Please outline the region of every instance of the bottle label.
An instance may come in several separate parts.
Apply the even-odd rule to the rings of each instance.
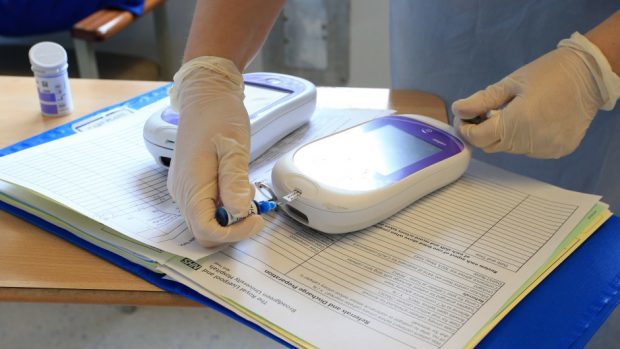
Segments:
[[[35,76],[42,113],[49,116],[59,116],[68,114],[72,112],[73,107],[67,72],[65,72],[52,76]]]

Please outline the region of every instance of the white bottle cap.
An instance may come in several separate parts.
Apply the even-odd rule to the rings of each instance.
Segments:
[[[67,68],[67,56],[66,52],[62,46],[56,43],[50,42],[40,42],[31,47],[29,51],[29,58],[33,72],[38,73],[54,73]]]

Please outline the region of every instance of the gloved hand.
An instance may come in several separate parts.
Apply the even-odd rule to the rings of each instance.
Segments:
[[[262,217],[256,215],[250,216],[235,224],[225,227],[220,226],[215,219],[216,208],[221,204],[231,213],[237,215],[247,214],[256,189],[248,181],[250,134],[249,118],[243,103],[243,77],[232,62],[222,58],[205,56],[194,59],[184,64],[174,77],[174,85],[170,92],[172,108],[180,114],[179,124],[175,148],[168,176],[167,184],[169,192],[179,208],[190,230],[202,246],[211,247],[224,243],[242,240],[258,232],[264,225]]]
[[[455,118],[455,125],[465,140],[487,152],[507,152],[526,155],[537,158],[558,158],[573,152],[580,143],[599,108],[612,110],[620,92],[620,79],[613,71],[600,51],[584,37],[575,32],[571,38],[562,41],[557,49],[522,67],[497,83],[464,99],[454,102],[452,108]],[[471,124],[466,121],[479,115],[486,115],[489,119],[479,124]]]

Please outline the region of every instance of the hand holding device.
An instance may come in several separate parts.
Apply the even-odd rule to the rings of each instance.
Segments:
[[[310,81],[297,77],[283,74],[258,72],[244,74],[244,98],[243,103],[249,115],[251,139],[250,150],[250,160],[251,162],[284,137],[309,121],[313,114],[316,104],[316,88]],[[146,122],[144,128],[144,135],[145,145],[157,163],[165,167],[169,166],[176,143],[179,115],[169,107],[154,113]]]
[[[522,67],[497,83],[464,99],[456,101],[452,106],[455,117],[455,125],[465,140],[487,152],[507,152],[526,155],[537,158],[557,158],[570,154],[576,149],[599,108],[612,109],[617,98],[618,83],[606,61],[600,59],[595,47],[579,34],[574,34],[571,39],[562,41],[557,49]],[[478,124],[461,122],[486,114],[487,120]]]
[[[249,161],[254,160],[285,136],[310,120],[314,111],[316,103],[316,87],[309,81],[293,76],[274,73],[250,73],[243,76],[245,84],[243,104],[249,115],[251,141]],[[146,122],[144,128],[144,136],[145,144],[157,163],[165,167],[170,166],[177,141],[177,133],[179,129],[179,114],[169,107],[154,113]],[[251,206],[252,202],[249,207],[238,213],[233,213],[221,206],[217,210],[215,215],[220,225],[225,226],[232,224],[254,213],[266,213],[274,208],[266,209],[267,204]],[[200,124],[196,131],[203,127],[210,127],[206,124]],[[183,135],[189,131],[178,132]]]
[[[167,183],[169,192],[177,204],[191,231],[202,246],[210,247],[224,243],[242,240],[258,232],[263,226],[263,219],[257,215],[250,216],[236,224],[224,227],[217,223],[215,216],[216,208],[221,204],[231,213],[239,215],[250,207],[255,192],[254,187],[248,182],[248,168],[250,153],[250,125],[247,112],[243,103],[243,80],[240,73],[232,62],[222,58],[212,57],[198,57],[184,64],[174,78],[175,86],[170,90],[172,108],[180,114],[174,152]]]

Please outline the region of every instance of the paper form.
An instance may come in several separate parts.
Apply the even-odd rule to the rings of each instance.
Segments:
[[[480,329],[479,333],[468,343],[467,347],[473,347],[483,339],[485,335],[491,331],[511,310],[549,275],[556,268],[580,246],[608,219],[613,215],[608,205],[600,201],[588,214],[573,231],[568,239],[556,249],[552,258],[535,273],[520,290],[516,292],[513,298],[509,300],[495,318],[484,327]]]
[[[462,179],[426,197],[380,224],[356,233],[337,235],[319,234],[282,215],[267,216],[268,225],[260,234],[195,263],[178,258],[172,260],[162,268],[205,294],[222,296],[259,316],[258,323],[272,323],[303,340],[319,347],[368,347],[439,348],[462,347],[501,310],[535,271],[544,264],[577,224],[598,201],[600,197],[572,192],[512,174],[475,161]]]
[[[199,246],[187,228],[177,208],[167,193],[166,184],[166,170],[157,166],[146,149],[142,136],[142,128],[147,118],[168,103],[168,99],[163,99],[133,114],[101,127],[50,142],[40,146],[31,148],[0,158],[0,179],[26,188],[61,204],[85,216],[141,242],[175,254],[182,253],[193,258],[200,258],[208,255],[209,251]]]
[[[133,239],[179,255],[161,267],[162,271],[208,296],[234,307],[235,311],[299,345],[375,347],[433,348],[461,347],[486,325],[535,271],[547,262],[552,253],[600,198],[594,196],[570,192],[474,162],[464,177],[453,184],[424,198],[395,216],[373,227],[353,234],[331,235],[317,233],[282,215],[267,215],[267,227],[259,234],[211,256],[194,242],[174,205],[165,192],[165,172],[156,166],[142,143],[142,126],[147,117],[160,106],[155,105],[106,126],[14,154],[0,159],[0,179],[26,187]],[[250,178],[269,181],[271,168],[278,154],[316,137],[386,113],[382,111],[324,110],[317,114],[310,125],[302,128],[252,164]]]
[[[34,215],[68,231],[85,240],[154,271],[159,263],[163,263],[171,258],[171,254],[145,244],[140,243],[118,232],[113,231],[108,227],[55,202],[39,197],[34,193],[23,188],[0,181],[0,200]]]
[[[170,253],[198,259],[218,251],[220,249],[205,249],[198,244],[187,227],[177,207],[167,192],[166,183],[167,170],[157,165],[146,149],[142,134],[145,120],[170,102],[166,98],[116,121],[88,131],[54,141],[0,158],[0,180],[23,187],[44,197],[38,201],[52,200],[106,227],[111,234],[118,232],[138,241]],[[276,146],[280,149],[292,147],[301,141],[331,132],[355,122],[359,123],[369,118],[389,114],[387,110],[361,110],[353,114],[342,111],[330,113],[298,131]],[[257,162],[262,177],[266,177],[278,153],[274,150]],[[58,217],[64,215],[57,209],[54,214]],[[102,231],[99,226],[92,232]],[[43,212],[47,208],[38,208]]]

